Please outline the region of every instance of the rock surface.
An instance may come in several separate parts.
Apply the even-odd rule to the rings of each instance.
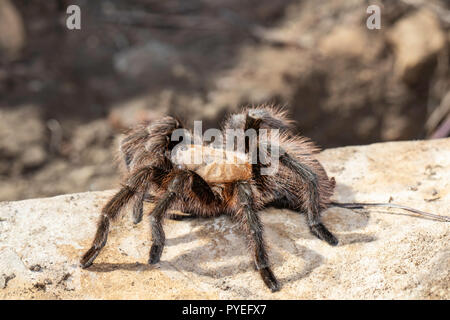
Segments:
[[[53,299],[233,299],[371,299],[450,299],[450,223],[435,221],[392,209],[373,209],[360,211],[332,208],[323,213],[323,222],[341,239],[338,247],[332,247],[310,235],[303,216],[287,210],[267,210],[261,213],[274,271],[282,284],[282,291],[271,294],[252,267],[243,237],[226,217],[188,221],[165,221],[167,244],[160,263],[154,266],[147,265],[150,242],[149,224],[145,222],[134,226],[128,211],[112,228],[108,243],[91,268],[83,270],[78,267],[79,258],[91,242],[101,207],[114,191],[109,191],[65,195],[52,198],[0,203],[0,299]],[[441,140],[387,143],[325,150],[318,156],[331,176],[336,177],[337,185],[334,199],[341,202],[385,202],[389,200],[441,215],[450,215],[450,138]],[[147,213],[152,205],[146,205]]]
[[[28,170],[42,166],[45,162],[47,158],[45,147],[46,131],[45,125],[41,118],[40,113],[37,107],[33,105],[18,106],[13,109],[4,109],[0,110],[0,117],[4,123],[9,124],[0,126],[0,136],[2,136],[0,143],[0,175],[15,175],[26,172]],[[0,183],[0,188],[2,188],[3,183]]]

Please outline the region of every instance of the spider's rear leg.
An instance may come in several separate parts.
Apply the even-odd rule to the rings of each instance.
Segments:
[[[92,246],[83,256],[80,262],[81,268],[86,268],[90,266],[98,255],[106,243],[109,230],[110,222],[116,218],[123,207],[131,200],[138,190],[144,190],[148,189],[152,173],[154,168],[150,167],[143,167],[135,172],[128,180],[126,185],[119,190],[108,202],[103,208],[101,216],[98,225],[96,234]]]
[[[241,226],[246,232],[252,248],[254,251],[254,260],[255,268],[259,271],[262,278],[267,287],[273,292],[280,290],[280,285],[273,273],[269,265],[269,261],[263,236],[263,226],[256,212],[253,207],[252,191],[250,185],[246,182],[239,182],[237,185],[238,207],[239,205],[238,211],[236,215],[240,222]]]
[[[302,205],[307,213],[307,219],[310,230],[314,235],[320,239],[325,241],[329,244],[334,246],[338,244],[338,240],[323,224],[320,219],[320,205],[318,179],[317,175],[307,166],[297,161],[286,153],[285,153],[280,156],[281,163],[299,175],[303,183],[306,187],[306,190]],[[297,207],[294,203],[289,207]]]
[[[280,153],[279,159],[283,165],[293,171],[293,180],[297,176],[300,178],[297,184],[302,184],[306,186],[306,195],[299,195],[296,189],[297,181],[293,183],[289,194],[282,195],[269,205],[279,207],[284,207],[298,211],[301,206],[307,213],[307,219],[310,230],[315,236],[333,246],[338,244],[337,238],[324,226],[320,220],[320,209],[319,186],[319,181],[316,173],[307,166],[294,159],[280,147],[279,153]],[[252,117],[256,115],[249,112],[246,118],[246,128],[259,129],[261,122]],[[261,164],[259,163],[253,167],[253,175],[261,181],[263,180],[260,172],[261,168]],[[279,121],[275,118],[265,118],[270,120],[275,125]],[[271,143],[266,143],[267,150],[271,150]],[[260,156],[266,157],[270,154],[259,153]],[[267,112],[263,110],[263,115]],[[255,110],[259,112],[260,110]]]

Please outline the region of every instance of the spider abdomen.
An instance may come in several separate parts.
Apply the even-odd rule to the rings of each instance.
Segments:
[[[208,183],[227,183],[242,180],[247,180],[251,178],[252,174],[252,168],[248,156],[244,153],[227,150],[220,148],[214,148],[206,146],[196,145],[190,145],[181,147],[172,153],[172,161],[181,168],[194,171]]]

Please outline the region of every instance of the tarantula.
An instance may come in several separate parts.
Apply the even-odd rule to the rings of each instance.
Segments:
[[[110,222],[117,218],[122,208],[130,202],[134,203],[133,212],[134,222],[139,223],[143,216],[143,201],[155,200],[156,204],[150,214],[152,241],[148,263],[153,264],[159,262],[165,243],[165,234],[162,226],[163,218],[172,216],[166,212],[170,209],[178,209],[190,217],[214,217],[224,214],[229,215],[240,227],[247,237],[248,244],[253,255],[255,269],[258,270],[264,282],[273,292],[280,289],[280,284],[271,270],[263,234],[263,225],[258,215],[259,211],[267,207],[287,208],[300,213],[305,213],[310,231],[319,238],[334,246],[338,244],[336,237],[321,223],[320,213],[330,205],[330,199],[335,186],[334,178],[329,179],[324,169],[314,156],[318,149],[306,138],[295,135],[292,130],[292,121],[287,118],[285,111],[269,106],[244,108],[240,113],[230,115],[223,125],[222,133],[227,129],[238,130],[255,130],[258,143],[256,147],[250,148],[249,139],[245,139],[245,147],[243,151],[229,150],[225,148],[227,137],[222,143],[222,148],[205,143],[186,144],[178,149],[180,142],[174,140],[172,136],[177,129],[184,129],[180,121],[172,117],[166,117],[130,130],[121,143],[120,149],[126,171],[126,176],[120,189],[103,208],[98,224],[98,228],[92,246],[81,259],[81,267],[88,268],[106,244]],[[261,148],[271,144],[270,135],[260,135],[261,129],[278,129],[280,133],[277,146],[279,150],[275,158],[271,148]],[[199,163],[193,164],[182,160],[190,157],[198,151],[203,151],[204,155]],[[275,159],[279,164],[275,174],[261,174]],[[226,153],[225,158],[239,158],[241,162],[228,164],[216,155]],[[193,136],[191,131],[186,130],[182,140]]]

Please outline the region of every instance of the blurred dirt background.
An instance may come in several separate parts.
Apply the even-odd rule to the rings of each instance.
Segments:
[[[147,0],[84,1],[48,0],[44,1],[0,0],[0,200],[11,200],[117,187],[119,174],[113,159],[121,133],[129,126],[167,114],[184,118],[189,126],[195,120],[204,119],[204,128],[218,125],[225,114],[247,104],[274,103],[286,106],[297,121],[299,132],[313,139],[323,148],[397,140],[438,138],[448,136],[450,129],[450,2],[446,0],[403,0],[381,1],[347,0],[214,0]],[[366,27],[367,7],[373,3],[381,7],[381,30],[370,30]],[[66,7],[77,3],[81,9],[81,30],[68,30]]]

